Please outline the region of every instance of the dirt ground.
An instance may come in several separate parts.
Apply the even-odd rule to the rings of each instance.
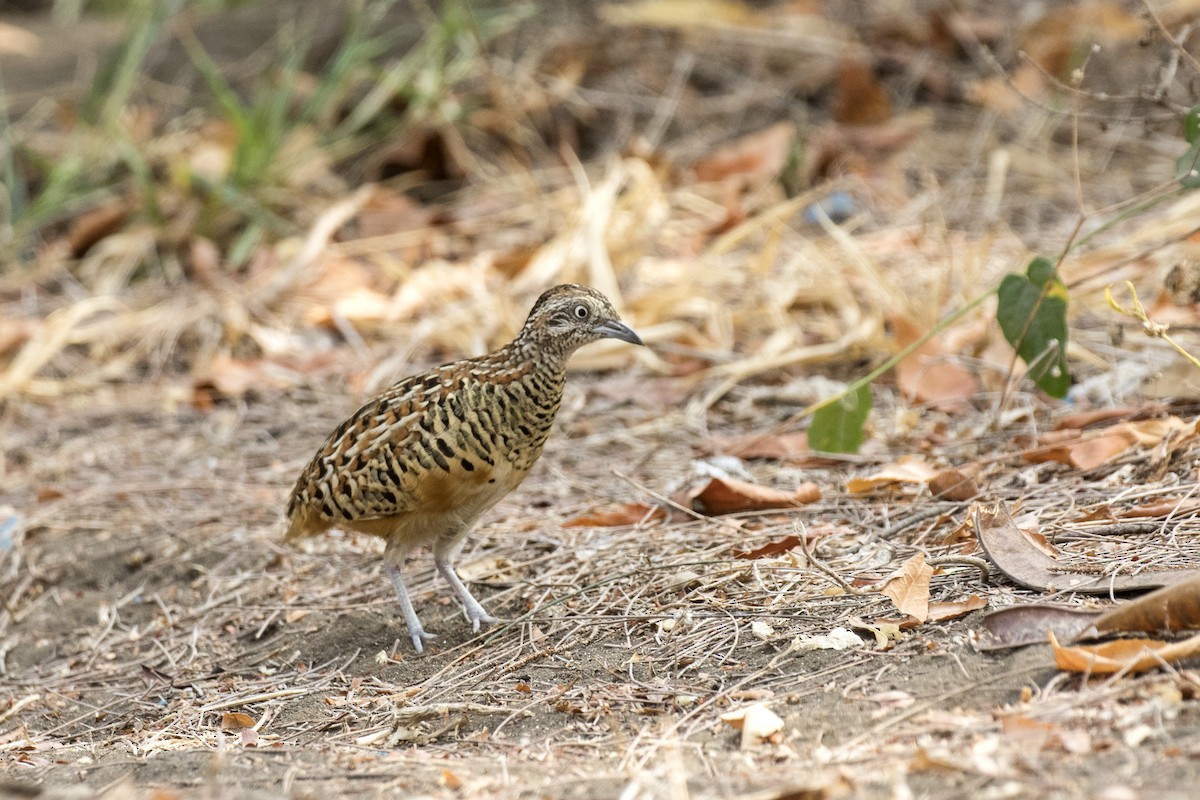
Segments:
[[[297,553],[281,547],[279,512],[290,479],[319,435],[348,407],[340,396],[285,396],[207,414],[155,410],[153,394],[78,409],[22,407],[7,415],[7,460],[22,485],[10,495],[29,511],[19,561],[9,556],[6,586],[12,602],[4,650],[5,685],[23,706],[21,734],[38,743],[10,762],[8,777],[49,788],[165,787],[188,796],[251,797],[424,796],[605,797],[1190,796],[1200,744],[1191,672],[1088,681],[1059,674],[1045,646],[985,655],[971,647],[974,616],[915,628],[886,650],[868,643],[843,651],[789,649],[795,637],[894,616],[880,594],[849,598],[793,560],[739,561],[730,555],[783,537],[795,518],[829,530],[815,553],[833,565],[882,576],[914,536],[879,534],[935,500],[850,499],[838,487],[845,469],[806,470],[825,487],[826,499],[799,512],[639,526],[633,529],[563,528],[565,518],[593,504],[636,497],[693,458],[694,425],[644,399],[610,398],[600,381],[577,380],[557,437],[526,487],[492,512],[462,559],[490,610],[514,622],[473,637],[424,557],[412,563],[415,603],[439,639],[423,657],[412,654],[373,542],[334,539]],[[751,701],[767,701],[787,723],[782,741],[745,750],[720,714]],[[995,580],[982,586],[973,570],[952,569],[934,580],[935,599],[982,591],[1000,605],[1029,595]],[[1046,738],[1040,728],[998,739],[1004,720],[1028,715],[1087,738],[1074,752],[1028,745]],[[261,724],[254,748],[219,726],[226,711],[242,711]],[[915,525],[925,535],[956,529],[969,510],[960,502]],[[993,485],[990,496],[1019,499],[1026,489]],[[754,620],[772,625],[765,641],[750,632]],[[53,472],[40,467],[49,448],[60,454]]]
[[[666,367],[652,355],[618,356],[617,367],[575,373],[546,453],[525,484],[486,515],[460,559],[461,571],[489,611],[509,621],[474,636],[425,552],[410,558],[407,574],[415,606],[437,641],[415,656],[373,540],[336,533],[295,550],[282,544],[282,507],[295,476],[330,429],[362,402],[362,376],[395,353],[385,335],[358,348],[336,341],[332,365],[286,388],[193,404],[194,375],[166,374],[56,398],[12,397],[0,404],[0,532],[7,535],[0,561],[0,748],[5,753],[0,797],[221,798],[439,797],[804,800],[811,798],[1189,798],[1200,784],[1200,681],[1189,662],[1139,674],[1082,676],[1058,670],[1048,645],[984,653],[975,648],[982,611],[887,632],[882,625],[901,616],[881,593],[850,594],[812,564],[812,558],[859,586],[887,576],[913,555],[977,554],[968,526],[975,504],[1002,501],[1053,522],[1103,507],[1116,513],[1150,496],[1186,496],[1195,489],[1198,443],[1164,455],[1147,449],[1082,475],[1061,464],[1022,461],[1023,444],[1076,408],[1021,390],[999,414],[988,395],[950,412],[906,406],[891,383],[877,385],[872,442],[861,455],[836,460],[730,459],[714,441],[770,429],[822,394],[821,374],[850,379],[878,354],[861,351],[754,376],[709,406],[697,404],[721,380]],[[1026,247],[1064,239],[1074,221],[1069,122],[1053,131],[995,124],[990,113],[946,103],[914,147],[912,183],[940,179],[949,197],[940,221],[949,229],[980,232],[986,197],[960,187],[985,180],[981,142],[1007,141],[1020,160],[1022,137],[1037,138],[1036,156],[1016,166],[1000,218]],[[710,516],[681,509],[618,526],[568,524],[581,515],[634,503],[661,508],[715,466],[784,490],[813,481],[821,498],[800,508]],[[1094,126],[1082,167],[1097,207],[1142,192],[1166,174],[1144,165],[1168,149],[1154,125],[1126,121],[1122,135]],[[976,501],[937,500],[921,485],[851,493],[846,483],[915,451],[917,441],[944,464],[983,464]],[[1046,597],[964,564],[935,573],[929,596],[937,603],[982,596],[991,608],[1049,598],[1103,606],[1108,598]],[[1200,552],[1200,508],[1161,519],[1170,540],[1132,537],[1089,545],[1091,556],[1168,551],[1185,563]],[[1078,365],[1081,379],[1164,358],[1167,350],[1117,346],[1093,307],[1078,319],[1081,341],[1105,356]],[[633,58],[644,39],[610,36],[603,93],[640,81],[647,70],[669,85],[670,67]],[[722,715],[757,703],[783,718],[779,733],[749,742]],[[737,40],[712,53],[699,72],[714,84],[736,65]],[[673,141],[681,154],[701,150],[710,126],[689,135],[683,111]],[[774,100],[762,99],[726,130],[731,135],[757,128]],[[812,542],[811,558],[795,545],[758,558],[747,554],[799,534]],[[845,649],[828,649],[819,638],[843,627],[858,637]],[[436,361],[425,351],[393,369],[396,378]],[[1118,398],[1143,412],[1154,403],[1138,386]],[[663,357],[697,358],[688,345],[665,345]],[[1154,405],[1156,412],[1195,416],[1187,406]],[[792,101],[822,104],[797,88]]]

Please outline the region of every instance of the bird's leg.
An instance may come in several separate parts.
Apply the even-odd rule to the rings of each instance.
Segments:
[[[414,609],[401,573],[401,569],[385,559],[384,569],[394,588],[398,597],[405,620],[407,628],[417,653],[423,652],[423,643],[428,640],[435,639],[435,635],[427,633],[423,628]]]
[[[502,622],[501,619],[491,616],[471,593],[456,573],[453,561],[460,549],[466,533],[465,529],[456,535],[439,538],[434,547],[435,564],[439,572],[450,586],[463,608],[474,632],[479,632],[481,623],[493,624]]]

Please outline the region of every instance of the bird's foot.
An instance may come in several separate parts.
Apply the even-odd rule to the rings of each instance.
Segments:
[[[466,611],[468,619],[471,623],[473,632],[478,633],[482,624],[486,624],[490,625],[503,623],[505,621],[491,615],[480,605],[473,608],[467,608]]]
[[[418,627],[414,630],[410,629],[410,634],[415,651],[419,654],[423,652],[425,642],[434,641],[437,639],[437,635],[429,633]]]

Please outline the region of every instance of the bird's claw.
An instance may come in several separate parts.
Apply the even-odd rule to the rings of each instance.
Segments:
[[[489,625],[502,623],[504,620],[491,615],[481,609],[479,613],[468,615],[472,625],[472,629],[474,633],[480,632],[481,623],[485,623]]]
[[[424,642],[429,641],[433,641],[437,639],[437,635],[428,633],[422,629],[410,632],[415,652],[419,654],[423,652],[424,648]]]

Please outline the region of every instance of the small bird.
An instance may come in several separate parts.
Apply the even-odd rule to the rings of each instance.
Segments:
[[[298,478],[287,505],[287,541],[314,536],[336,526],[385,539],[384,568],[396,592],[414,648],[419,654],[431,636],[424,630],[409,597],[401,572],[407,553],[415,546],[431,544],[436,567],[460,602],[476,633],[482,623],[497,623],[461,581],[453,564],[471,527],[481,515],[518,486],[540,456],[562,399],[568,359],[579,347],[606,337],[642,346],[639,336],[621,321],[609,301],[595,289],[566,283],[543,292],[514,340],[488,355],[453,362],[399,381],[358,410],[332,432]]]

